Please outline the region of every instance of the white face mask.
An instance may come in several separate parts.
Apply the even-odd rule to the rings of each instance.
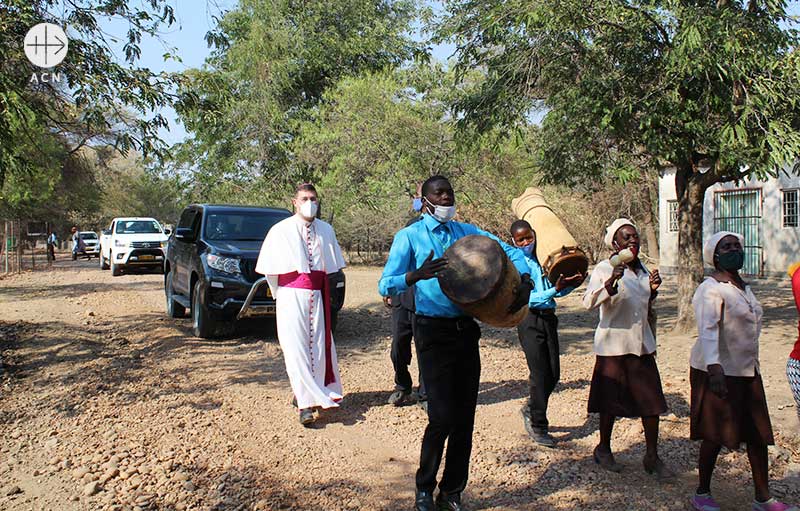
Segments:
[[[435,209],[432,215],[435,219],[441,223],[445,223],[451,220],[455,217],[456,212],[456,208],[455,204],[451,206],[442,206],[434,205],[426,199],[423,199]]]
[[[315,218],[318,210],[318,204],[314,201],[308,200],[303,202],[299,208],[299,213],[306,219],[311,219]]]

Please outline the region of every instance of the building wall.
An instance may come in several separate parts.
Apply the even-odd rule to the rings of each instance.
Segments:
[[[704,215],[703,236],[704,240],[714,233],[714,195],[717,191],[753,188],[761,188],[762,203],[761,242],[763,248],[764,276],[781,276],[791,263],[800,260],[800,227],[783,228],[782,190],[787,189],[800,188],[800,176],[786,176],[782,174],[777,178],[771,178],[765,181],[758,181],[750,178],[740,183],[718,183],[707,190],[704,202]],[[675,273],[678,269],[678,232],[669,232],[669,200],[676,200],[674,169],[666,169],[659,180],[659,225],[660,267],[663,271]]]

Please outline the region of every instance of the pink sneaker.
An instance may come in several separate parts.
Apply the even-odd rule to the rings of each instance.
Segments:
[[[776,500],[774,498],[770,498],[768,501],[761,503],[762,502],[753,501],[752,508],[753,511],[800,511],[796,506],[791,506]]]
[[[720,506],[711,495],[710,493],[705,494],[696,494],[689,500],[693,510],[700,511],[720,511]]]

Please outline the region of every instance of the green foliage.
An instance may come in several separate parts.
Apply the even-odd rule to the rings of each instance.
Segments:
[[[318,180],[327,214],[332,213],[336,220],[337,236],[347,246],[366,246],[379,249],[387,249],[393,235],[410,217],[410,198],[419,183],[435,173],[449,176],[456,190],[461,219],[477,223],[504,236],[511,219],[508,212],[510,200],[530,183],[533,173],[529,165],[525,146],[496,133],[476,135],[472,144],[458,144],[455,139],[455,125],[449,117],[447,104],[439,99],[449,94],[452,75],[435,66],[421,66],[403,71],[378,73],[343,79],[324,95],[324,100],[311,119],[301,124],[293,149],[298,164]]]
[[[161,115],[151,113],[172,102],[170,91],[180,78],[134,66],[141,53],[139,45],[143,34],[155,35],[161,26],[170,25],[174,20],[172,7],[164,0],[148,0],[136,4],[120,0],[81,0],[64,3],[56,0],[10,0],[0,4],[0,100],[0,186],[10,173],[29,172],[35,158],[20,151],[18,146],[39,127],[43,127],[73,148],[92,142],[109,143],[121,151],[136,150],[146,154],[163,155],[165,147],[158,135],[158,130],[168,125]],[[32,73],[37,70],[25,58],[22,42],[27,31],[34,25],[44,21],[66,27],[70,39],[67,57],[55,70],[65,78],[60,82],[31,82]],[[124,45],[125,63],[118,62],[112,51],[112,38],[101,29],[102,18],[113,18],[127,20],[129,27]]]
[[[217,47],[203,69],[188,71],[177,109],[187,129],[195,137],[176,148],[175,166],[193,173],[195,184],[195,196],[199,201],[228,196],[239,201],[253,199],[254,189],[262,200],[282,197],[299,181],[310,178],[294,162],[290,147],[297,134],[297,126],[313,113],[325,91],[343,77],[397,67],[420,51],[407,35],[417,6],[410,0],[345,0],[298,2],[291,0],[243,0],[238,8],[226,14],[206,39]],[[224,183],[225,191],[220,195],[220,183]]]
[[[439,37],[456,41],[461,45],[458,66],[461,71],[478,67],[486,69],[486,77],[457,106],[464,115],[464,123],[481,128],[518,125],[533,107],[545,107],[538,160],[550,182],[584,182],[609,170],[621,175],[666,164],[711,165],[715,180],[736,179],[742,166],[760,176],[776,173],[793,162],[800,148],[797,129],[799,85],[796,22],[786,14],[786,1],[761,2],[657,0],[584,2],[577,0],[494,0],[484,1],[454,0],[447,3],[451,14],[437,26]]]
[[[126,156],[119,155],[112,147],[104,147],[85,151],[85,156],[96,178],[96,186],[102,197],[102,202],[93,214],[74,220],[96,228],[105,228],[115,216],[144,216],[153,217],[165,223],[176,223],[181,211],[186,204],[185,185],[177,176],[165,176],[139,155],[132,153]]]

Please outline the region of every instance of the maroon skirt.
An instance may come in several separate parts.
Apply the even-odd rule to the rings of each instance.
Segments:
[[[667,411],[667,407],[655,358],[652,354],[639,356],[631,354],[617,356],[597,356],[589,394],[588,409],[589,413],[603,413],[619,417],[627,417],[631,418],[661,415]]]
[[[775,445],[762,379],[758,373],[755,377],[745,377],[725,376],[728,395],[724,400],[711,391],[707,372],[691,368],[690,373],[691,397],[691,415],[690,438],[694,440],[706,440],[731,449],[738,449],[742,443],[754,445]]]

